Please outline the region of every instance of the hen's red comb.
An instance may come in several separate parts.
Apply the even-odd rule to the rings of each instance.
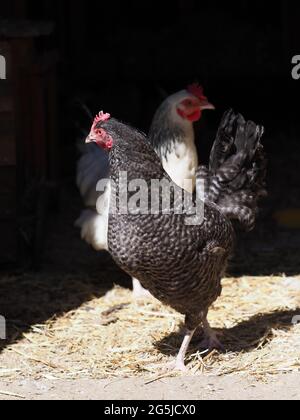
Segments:
[[[89,136],[87,138],[86,143],[90,143],[95,142],[99,144],[103,148],[106,150],[110,150],[111,149],[113,144],[113,140],[111,136],[108,134],[106,132],[101,126],[97,127],[98,123],[103,123],[107,121],[111,118],[111,115],[102,111],[95,117]]]
[[[91,133],[96,133],[100,131],[101,130],[96,128],[97,124],[103,122],[103,123],[107,121],[111,118],[111,115],[102,111],[97,114],[95,118],[92,126]]]
[[[101,122],[105,122],[109,120],[111,117],[111,115],[107,113],[105,113],[102,111],[100,112],[98,113],[100,114],[97,114],[94,120],[94,125],[95,125]]]
[[[198,98],[200,100],[207,100],[207,98],[204,94],[204,90],[202,86],[201,87],[198,83],[194,83],[194,84],[188,86],[187,91],[191,94]]]

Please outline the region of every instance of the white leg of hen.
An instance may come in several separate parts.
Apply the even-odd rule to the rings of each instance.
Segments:
[[[132,279],[133,283],[133,295],[135,299],[152,298],[154,298],[153,297],[149,291],[144,288],[143,287],[140,282],[140,281],[134,278]]]
[[[196,329],[192,331],[187,331],[181,347],[175,362],[175,370],[178,371],[186,372],[188,370],[185,364],[185,357],[193,337],[196,330]]]
[[[188,372],[188,368],[185,364],[185,358],[196,329],[194,330],[187,330],[179,352],[175,360],[162,366],[161,374],[166,374],[170,372],[184,372],[182,373]]]

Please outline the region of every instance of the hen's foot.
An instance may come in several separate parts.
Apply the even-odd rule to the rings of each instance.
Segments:
[[[209,350],[210,351],[214,350],[225,351],[225,349],[223,345],[218,338],[216,333],[216,335],[208,337],[207,336],[204,338],[200,344],[200,348],[203,349]]]
[[[201,342],[199,347],[210,351],[214,350],[225,351],[225,349],[220,340],[219,341],[219,336],[223,335],[221,333],[217,333],[216,331],[212,329],[207,321],[205,321],[204,324],[204,330],[203,328],[204,334],[204,338]]]
[[[169,371],[180,372],[181,372],[185,373],[189,371],[185,364],[185,358],[190,344],[192,340],[194,334],[196,330],[187,330],[184,339],[177,357],[169,366]]]
[[[160,375],[165,375],[173,373],[188,373],[189,371],[188,367],[185,365],[184,361],[180,361],[176,359],[176,360],[170,362],[166,364],[159,366],[159,371]]]

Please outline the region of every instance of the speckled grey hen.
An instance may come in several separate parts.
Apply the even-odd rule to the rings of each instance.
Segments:
[[[109,251],[116,262],[125,272],[136,278],[158,299],[186,316],[186,336],[174,366],[177,369],[185,369],[184,361],[187,350],[196,328],[202,324],[211,341],[217,340],[207,322],[208,309],[221,294],[221,279],[226,269],[228,260],[232,252],[234,243],[234,232],[231,222],[224,212],[216,204],[206,201],[204,205],[204,217],[200,225],[188,225],[187,220],[191,216],[186,208],[187,213],[179,214],[177,204],[173,194],[169,214],[164,214],[163,207],[155,214],[139,214],[139,212],[124,214],[120,211],[110,212],[108,238]],[[144,134],[112,118],[107,114],[100,113],[86,142],[95,142],[100,147],[110,150],[110,174],[112,182],[112,190],[111,201],[115,196],[119,205],[121,195],[128,194],[127,203],[137,192],[127,192],[127,185],[120,187],[120,174],[126,173],[128,183],[140,178],[147,183],[149,204],[151,200],[151,180],[171,180],[163,168],[157,155],[149,144]],[[232,122],[232,114],[226,114],[218,134],[218,138],[223,137],[234,139],[240,132],[237,117]],[[256,148],[258,146],[262,131],[256,129]]]
[[[204,94],[203,88],[197,84],[192,84],[185,89],[166,98],[157,111],[153,119],[149,135],[147,139],[158,155],[166,172],[177,185],[191,192],[195,191],[196,183],[196,174],[198,166],[198,160],[193,123],[200,120],[204,111],[215,109]],[[96,250],[108,250],[108,242],[107,244],[110,185],[104,194],[96,190],[98,181],[108,178],[109,168],[109,158],[107,153],[95,145],[95,147],[88,146],[80,147],[82,155],[78,163],[77,174],[77,183],[86,207],[75,225],[80,228],[82,238]],[[133,279],[133,294],[137,298],[146,296],[150,293],[143,289],[138,279]]]

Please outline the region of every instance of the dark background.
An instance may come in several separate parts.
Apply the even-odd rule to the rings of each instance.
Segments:
[[[32,0],[1,1],[1,17],[15,17],[36,20],[49,20],[55,23],[55,31],[51,37],[41,38],[37,41],[39,49],[54,48],[59,51],[60,104],[66,118],[60,120],[64,143],[72,141],[65,133],[71,133],[65,119],[72,118],[70,104],[78,95],[89,105],[94,113],[103,107],[116,116],[147,130],[156,107],[161,102],[163,95],[181,89],[189,82],[198,80],[203,84],[210,99],[217,107],[218,112],[207,117],[214,128],[225,108],[234,107],[251,118],[265,124],[270,135],[281,130],[288,132],[298,121],[296,109],[298,85],[291,77],[291,58],[298,52],[300,6],[290,2],[277,0],[271,3],[245,0],[223,4],[215,1],[179,0],[158,2],[118,1],[88,1],[46,0],[39,2]]]

